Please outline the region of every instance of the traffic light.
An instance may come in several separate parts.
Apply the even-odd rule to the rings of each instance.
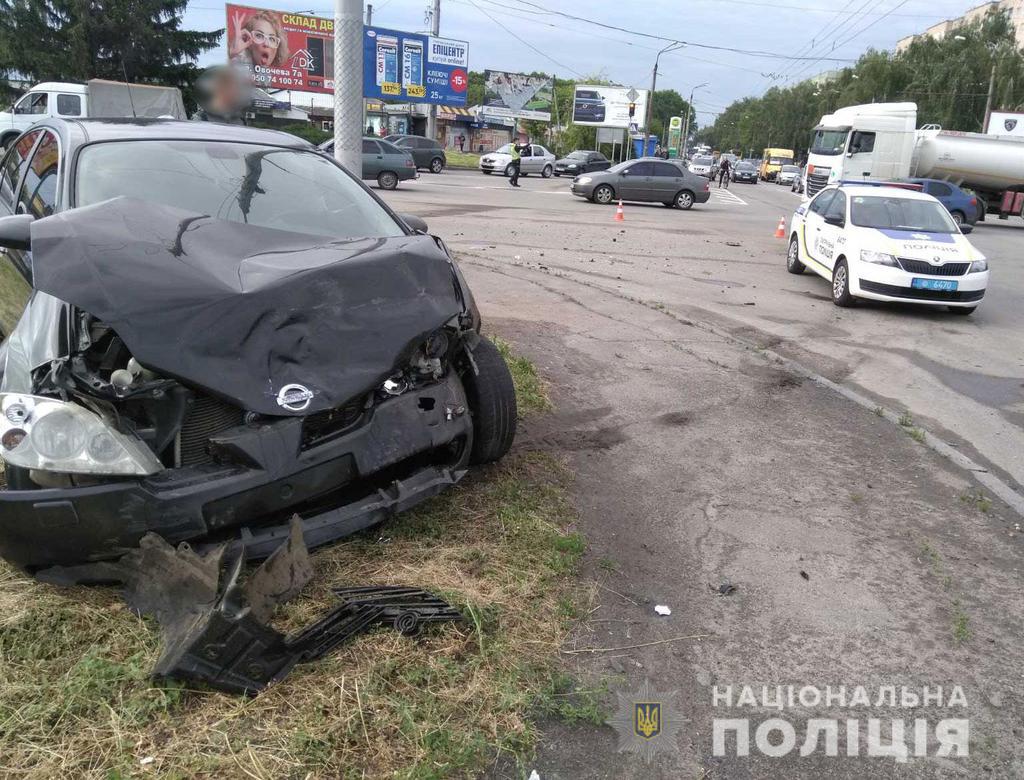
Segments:
[[[636,102],[630,102],[628,108],[628,114],[630,118],[634,118],[636,107]]]

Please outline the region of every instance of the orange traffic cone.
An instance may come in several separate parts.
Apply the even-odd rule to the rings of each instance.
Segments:
[[[616,210],[615,217],[615,221],[624,221],[624,213],[622,204],[622,200],[620,199]]]
[[[785,238],[785,218],[780,216],[780,220],[774,235],[775,238]]]

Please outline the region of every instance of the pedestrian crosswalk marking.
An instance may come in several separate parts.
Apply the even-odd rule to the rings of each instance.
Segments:
[[[711,188],[711,197],[719,203],[726,205],[735,205],[748,206],[747,202],[727,189],[721,188]]]

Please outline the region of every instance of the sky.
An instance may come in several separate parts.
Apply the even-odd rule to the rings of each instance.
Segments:
[[[677,41],[688,45],[661,56],[657,89],[675,89],[687,99],[692,88],[707,83],[693,95],[700,126],[713,123],[715,115],[737,98],[760,95],[773,85],[785,85],[850,63],[869,48],[892,49],[898,39],[978,5],[981,0],[777,0],[644,0],[441,0],[440,35],[469,42],[471,70],[543,71],[564,78],[601,77],[626,86],[649,88],[657,50]],[[373,25],[408,31],[424,31],[428,0],[380,0],[374,3]],[[212,0],[190,1],[184,20],[187,29],[213,30],[225,26],[224,6]],[[333,17],[333,5],[321,0],[251,1],[254,6]],[[224,44],[201,57],[203,67],[227,61]],[[612,30],[551,13],[560,12],[632,31]],[[309,97],[293,93],[293,102],[309,103]],[[779,56],[754,56],[753,51]]]

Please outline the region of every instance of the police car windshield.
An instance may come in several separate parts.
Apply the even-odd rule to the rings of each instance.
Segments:
[[[851,208],[851,219],[854,225],[870,228],[917,232],[954,233],[959,232],[946,209],[939,202],[896,197],[876,196],[857,196],[852,199]]]
[[[695,165],[710,165],[713,163],[713,159],[708,156],[700,156],[693,161]]]

